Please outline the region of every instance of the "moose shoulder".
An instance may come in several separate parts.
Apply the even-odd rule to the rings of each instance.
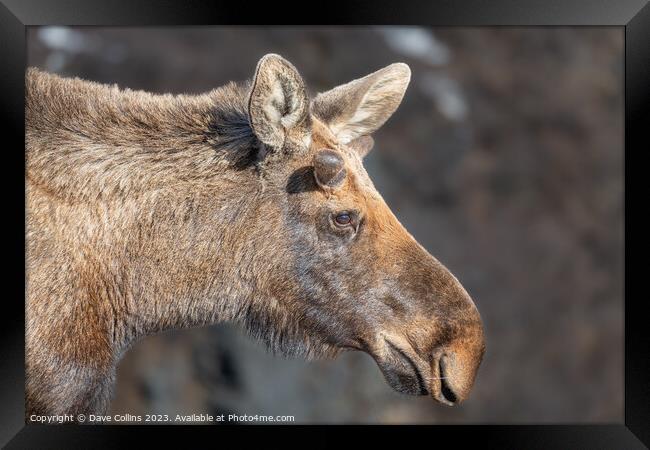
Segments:
[[[316,96],[310,102],[301,76],[288,61],[272,53],[260,59],[251,83],[226,85],[200,96],[156,95],[55,76],[30,68],[26,74],[27,244],[26,365],[27,414],[102,413],[108,409],[117,361],[137,338],[160,331],[230,321],[241,323],[274,351],[306,357],[332,357],[345,348],[369,352],[394,390],[411,394],[428,394],[444,404],[456,404],[468,396],[485,348],[480,314],[458,280],[406,231],[377,192],[362,165],[363,156],[373,147],[370,135],[388,120],[400,103],[411,77],[406,64],[395,64]]]

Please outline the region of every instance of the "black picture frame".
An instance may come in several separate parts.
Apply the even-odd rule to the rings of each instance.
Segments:
[[[293,445],[325,446],[340,444],[340,430],[346,431],[346,444],[352,438],[363,443],[370,439],[400,444],[429,440],[431,445],[476,443],[491,448],[643,448],[650,445],[650,378],[647,373],[650,357],[650,339],[643,310],[644,297],[641,284],[633,274],[640,269],[628,261],[641,260],[645,246],[630,239],[643,240],[646,220],[642,211],[632,219],[633,208],[632,197],[641,191],[643,165],[639,161],[650,148],[646,129],[650,124],[650,7],[647,0],[586,0],[569,2],[565,0],[471,0],[415,1],[409,2],[338,0],[297,10],[288,3],[272,2],[249,4],[243,2],[147,0],[0,0],[0,118],[3,148],[5,224],[9,230],[5,236],[5,289],[0,361],[0,388],[2,403],[0,410],[0,443],[10,448],[107,448],[133,441],[134,434],[142,434],[146,442],[163,441],[167,444],[187,445],[188,438],[203,438],[207,442],[264,439],[266,434],[280,431],[288,435],[281,440],[265,440],[271,447]],[[179,25],[261,24],[262,22],[308,24],[415,24],[437,26],[611,26],[624,28],[625,36],[625,280],[625,413],[623,423],[592,425],[513,425],[382,427],[333,427],[287,426],[230,427],[144,426],[64,426],[24,425],[24,250],[25,207],[24,186],[24,160],[19,149],[24,146],[24,73],[26,65],[26,27],[34,25],[170,26]],[[289,12],[304,13],[290,19]]]

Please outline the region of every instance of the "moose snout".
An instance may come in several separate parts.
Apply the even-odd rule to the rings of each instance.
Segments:
[[[482,355],[478,356],[470,355],[464,352],[454,352],[448,351],[438,357],[434,357],[432,361],[432,385],[430,391],[431,395],[439,402],[449,406],[453,406],[461,403],[468,397],[474,383],[474,381]]]
[[[388,383],[399,392],[414,395],[429,395],[441,404],[452,406],[459,404],[468,398],[485,350],[485,345],[481,322],[473,322],[460,334],[428,351],[411,340],[397,334],[383,335],[381,350],[373,354]]]
[[[431,384],[429,392],[438,402],[451,406],[463,402],[469,395],[472,388],[485,351],[485,343],[481,322],[476,322],[461,338],[449,344],[434,351],[431,361]]]

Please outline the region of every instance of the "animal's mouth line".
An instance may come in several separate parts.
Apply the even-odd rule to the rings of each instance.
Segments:
[[[393,352],[400,356],[400,359],[410,367],[417,381],[420,395],[431,395],[435,400],[444,405],[451,406],[457,404],[458,398],[451,387],[448,381],[448,372],[446,366],[446,355],[443,353],[432,354],[428,361],[411,354],[390,340],[384,337],[385,342]],[[425,373],[430,375],[423,375]]]
[[[429,387],[430,383],[427,378],[423,377],[422,373],[417,363],[413,359],[410,355],[388,339],[385,339],[385,341],[391,349],[399,355],[411,368],[416,377],[418,384],[418,388],[421,394],[424,395],[428,394],[430,391]]]

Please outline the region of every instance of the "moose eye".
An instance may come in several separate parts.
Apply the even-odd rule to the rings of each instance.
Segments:
[[[352,220],[351,216],[347,213],[341,213],[335,216],[335,221],[337,225],[344,226],[349,225],[352,221]]]

